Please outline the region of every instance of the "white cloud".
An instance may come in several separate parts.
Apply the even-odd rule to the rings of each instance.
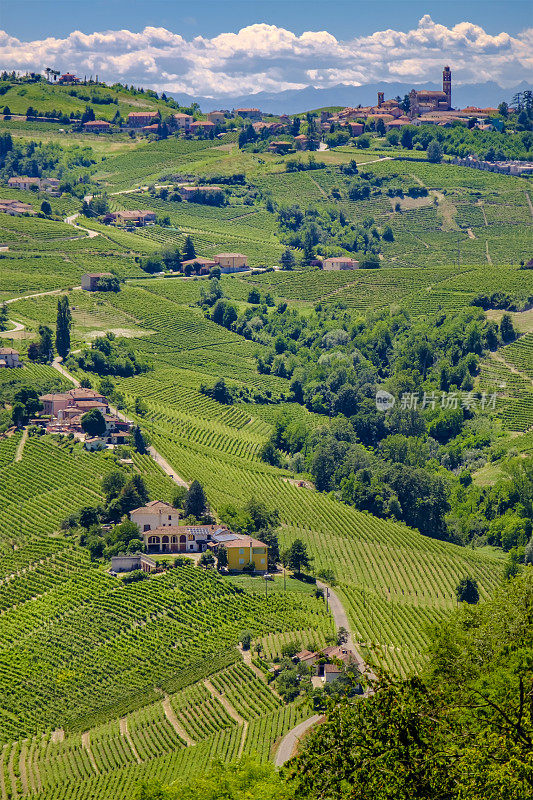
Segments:
[[[23,42],[0,30],[0,62],[8,69],[39,71],[49,66],[82,74],[98,74],[101,79],[144,85],[160,91],[222,97],[232,95],[312,86],[324,88],[340,83],[358,85],[375,81],[438,82],[443,64],[450,63],[455,84],[494,80],[504,87],[532,78],[533,29],[526,30],[515,36],[503,32],[492,36],[479,26],[466,21],[449,28],[434,22],[429,15],[423,15],[416,28],[409,31],[383,30],[347,41],[340,41],[326,31],[306,31],[299,36],[286,29],[262,23],[248,26],[235,33],[222,33],[212,38],[199,36],[189,40],[164,28],[148,27],[138,33],[127,30],[95,32],[91,34],[74,31],[66,37]]]

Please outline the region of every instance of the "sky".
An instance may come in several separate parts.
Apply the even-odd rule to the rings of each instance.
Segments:
[[[435,3],[416,0],[247,0],[199,0],[184,2],[180,0],[22,0],[0,2],[0,63],[5,69],[41,70],[46,66],[83,75],[98,75],[101,80],[139,85],[173,93],[219,97],[264,91],[275,92],[287,89],[326,88],[342,83],[356,86],[377,82],[439,82],[443,63],[450,63],[455,84],[494,80],[504,88],[533,78],[533,4],[528,0],[470,0]]]

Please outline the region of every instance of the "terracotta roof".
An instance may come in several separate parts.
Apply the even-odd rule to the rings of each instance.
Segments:
[[[62,393],[51,393],[47,394],[41,395],[39,399],[42,401],[46,400],[47,401],[53,401],[59,399],[63,399],[65,395]]]
[[[87,273],[83,276],[82,277],[96,278],[105,277],[112,277],[112,273],[104,272],[100,273]]]
[[[435,98],[439,97],[440,98],[447,99],[446,93],[442,91],[424,90],[413,90],[419,98],[427,97],[430,98]]]
[[[315,652],[310,651],[306,649],[305,649],[297,653],[295,657],[299,659],[300,661],[307,660],[311,658],[316,658],[318,654]]]
[[[228,549],[232,548],[259,547],[267,547],[264,543],[258,540],[251,537],[246,536],[242,536],[238,534],[234,534],[235,538],[227,540],[221,541],[220,544],[224,545]]]
[[[324,668],[325,673],[328,674],[340,674],[344,671],[336,665],[332,664],[326,664]]]
[[[148,210],[121,210],[116,212],[113,212],[112,216],[119,217],[126,219],[134,219],[143,218],[147,216],[155,216],[155,212]]]
[[[159,526],[150,530],[143,531],[143,534],[148,536],[155,535],[185,535],[190,533],[195,534],[204,534],[208,536],[215,532],[218,526],[214,525],[170,525],[168,526]]]
[[[180,512],[176,509],[169,503],[159,500],[148,502],[145,506],[136,508],[129,513],[133,514],[141,512],[144,513],[150,513],[156,511],[166,511],[170,510],[177,514]]]
[[[80,410],[94,408],[107,407],[107,402],[101,401],[94,399],[88,399],[86,400],[77,400],[75,406],[72,408],[82,409]]]
[[[215,255],[215,258],[226,257],[233,257],[246,258],[245,254],[239,253],[220,253]]]
[[[213,260],[200,257],[196,257],[182,262],[182,267],[184,266],[198,264],[204,266],[216,266],[217,262]]]
[[[18,176],[9,178],[8,184],[13,184],[22,182],[36,184],[40,183],[40,177]]]
[[[0,348],[0,353],[1,355],[14,354],[19,354],[18,351],[15,350],[11,348]]]
[[[102,394],[95,390],[87,387],[76,387],[65,393],[72,398],[80,398],[91,399],[104,398]]]

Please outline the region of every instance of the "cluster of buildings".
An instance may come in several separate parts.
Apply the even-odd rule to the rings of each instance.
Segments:
[[[143,227],[148,224],[155,224],[157,219],[155,212],[148,210],[119,210],[121,211],[111,212],[102,217],[105,224],[114,224],[126,227]]]
[[[231,111],[213,111],[206,114],[206,119],[196,120],[190,114],[179,112],[165,117],[165,123],[173,129],[183,131],[188,134],[194,134],[214,132],[216,126],[223,123],[228,119],[239,116],[245,119],[255,120],[254,125],[261,125],[262,114],[259,109],[252,108],[248,109],[235,109]],[[125,123],[124,128],[132,130],[140,130],[147,134],[152,133],[157,133],[162,120],[160,112],[141,111],[129,113]],[[83,126],[86,131],[99,133],[111,131],[111,123],[104,120],[92,120],[84,123]]]
[[[318,651],[303,650],[296,654],[292,660],[296,663],[301,663],[306,665],[316,677],[321,679],[325,683],[331,683],[345,673],[347,667],[357,667],[357,658],[354,652],[342,645],[333,645]],[[361,687],[358,688],[362,691]]]
[[[44,178],[24,176],[16,176],[8,179],[8,186],[13,189],[47,191],[50,195],[59,194],[59,189],[60,181],[55,178]]]
[[[20,359],[19,353],[15,349],[4,347],[0,347],[0,368],[21,368],[23,365]]]
[[[494,125],[487,125],[485,121],[489,116],[495,116],[499,111],[495,108],[480,108],[471,106],[461,110],[452,109],[452,79],[450,67],[445,65],[442,75],[442,90],[422,90],[412,89],[409,94],[409,112],[405,112],[400,106],[397,99],[385,100],[384,92],[378,92],[376,105],[364,107],[348,107],[332,115],[322,111],[321,123],[323,130],[333,123],[349,132],[351,136],[357,136],[363,133],[364,125],[355,121],[359,120],[377,123],[381,119],[387,132],[408,125],[432,124],[446,126],[458,121],[466,122],[475,117],[477,127],[483,130],[493,129]]]
[[[45,191],[52,196],[60,196],[59,185],[59,180],[54,178],[44,178],[25,176],[16,176],[8,179],[7,184],[10,189]],[[23,216],[27,215],[34,216],[38,213],[32,206],[17,199],[0,199],[0,213],[4,213],[12,216]]]
[[[195,273],[201,275],[207,275],[213,267],[220,267],[222,273],[232,273],[248,269],[247,256],[241,253],[220,253],[214,255],[211,259],[199,257],[183,261],[181,265],[181,271],[188,271],[188,267]]]
[[[0,213],[4,213],[13,216],[35,215],[38,213],[28,204],[15,199],[0,199]]]
[[[142,536],[148,554],[161,554],[200,553],[210,549],[215,555],[221,546],[226,549],[228,558],[228,570],[238,572],[248,568],[248,564],[253,564],[255,572],[263,574],[267,572],[268,564],[268,547],[262,542],[252,537],[234,533],[222,525],[180,525],[180,511],[164,501],[156,500],[130,512],[130,519],[137,525]]]
[[[34,421],[40,424],[44,424],[47,433],[72,434],[83,442],[86,449],[91,450],[103,449],[107,446],[127,444],[132,425],[110,412],[108,400],[96,390],[81,387],[72,389],[66,392],[45,394],[39,398],[43,406],[42,416]],[[106,423],[105,431],[102,435],[92,437],[84,433],[82,426],[82,415],[97,408],[101,413]]]

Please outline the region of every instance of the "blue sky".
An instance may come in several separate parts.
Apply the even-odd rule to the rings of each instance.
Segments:
[[[533,73],[533,5],[530,0],[442,2],[330,0],[198,0],[186,3],[179,0],[92,0],[0,0],[0,65],[17,70],[41,70],[47,66],[83,75],[98,74],[101,79],[149,86],[159,91],[216,97],[308,87],[325,88],[342,83],[355,86],[376,82],[438,82],[444,62],[451,65],[455,84],[494,80],[504,87],[531,80]]]
[[[466,20],[482,26],[490,35],[505,31],[516,34],[533,23],[533,6],[530,0],[466,0],[462,2],[421,2],[417,0],[232,0],[198,0],[194,2],[178,0],[67,0],[16,0],[0,3],[0,27],[17,38],[38,39],[48,36],[64,36],[77,28],[87,34],[97,30],[126,28],[138,32],[148,25],[165,27],[188,38],[200,35],[211,37],[226,31],[236,31],[252,23],[263,22],[287,28],[299,34],[305,30],[327,30],[339,39],[369,34],[382,27],[404,29],[414,26],[424,14],[429,14],[436,21],[449,27]]]

